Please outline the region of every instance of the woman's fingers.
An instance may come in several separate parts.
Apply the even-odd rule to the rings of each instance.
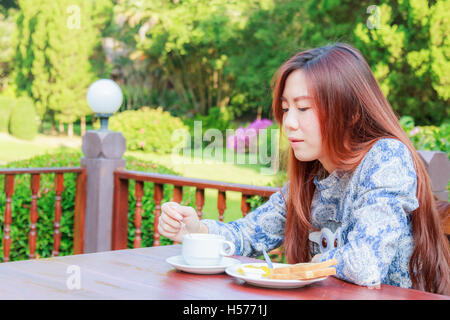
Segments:
[[[158,225],[158,230],[160,234],[171,239],[176,241],[177,236],[180,232],[182,228],[181,221],[183,217],[173,208],[179,205],[175,202],[166,202],[161,207],[162,213]]]
[[[160,234],[169,238],[175,241],[180,241],[182,234],[183,227],[182,226],[182,220],[185,225],[186,230],[192,233],[197,232],[199,223],[199,219],[196,211],[192,208],[187,206],[183,206],[178,203],[174,202],[165,202],[161,207],[162,212],[160,218],[158,226],[158,230]]]
[[[174,237],[180,232],[181,228],[176,229],[176,228],[171,227],[171,226],[166,224],[162,221],[160,221],[160,222],[158,225],[158,232],[162,235],[167,237],[173,240]]]
[[[173,226],[166,223],[165,224],[164,222],[162,227],[166,232],[171,233],[178,233],[181,229],[181,227],[173,227]]]
[[[180,213],[179,214],[175,208],[178,204],[175,202],[166,202],[168,203],[164,203],[161,208],[162,212],[165,213],[173,219],[179,221],[180,221],[184,218],[183,217]]]
[[[177,220],[173,219],[173,218],[166,214],[162,214],[160,218],[160,221],[163,221],[163,225],[166,226],[166,225],[171,227],[175,229],[180,229],[181,227],[181,223]]]
[[[182,241],[182,237],[181,228],[172,232],[170,232],[174,229],[166,224],[166,226],[163,221],[160,221],[160,223],[158,223],[158,230],[159,234],[168,238],[172,240],[177,242],[181,242]]]

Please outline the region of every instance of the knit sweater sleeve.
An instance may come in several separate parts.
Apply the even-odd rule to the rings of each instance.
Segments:
[[[262,249],[269,251],[274,249],[280,246],[284,239],[284,233],[286,218],[286,205],[283,198],[287,199],[287,195],[288,183],[281,190],[271,195],[267,202],[257,208],[242,218],[226,223],[216,220],[204,219],[200,221],[208,227],[209,233],[223,235],[227,240],[231,241],[235,244],[236,250],[235,254],[245,256],[257,256],[262,254]]]

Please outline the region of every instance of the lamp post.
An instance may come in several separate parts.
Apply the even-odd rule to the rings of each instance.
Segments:
[[[114,170],[125,167],[125,160],[121,158],[126,150],[126,140],[120,132],[116,132],[108,130],[108,120],[119,108],[123,100],[122,90],[114,81],[107,79],[102,79],[92,83],[88,90],[86,97],[89,105],[101,122],[101,128],[97,130],[88,130],[82,139],[82,149],[84,156],[81,160],[82,165],[86,167],[87,173],[84,248],[84,252],[87,253],[111,250],[111,239],[113,208]]]
[[[99,117],[101,122],[101,126],[100,131],[108,131],[108,118],[112,116],[119,108],[122,103],[123,99],[123,95],[119,85],[113,81],[108,79],[100,79],[91,84],[87,92],[87,101],[91,109],[93,110],[97,117]]]

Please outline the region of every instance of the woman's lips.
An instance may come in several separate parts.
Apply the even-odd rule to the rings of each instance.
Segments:
[[[304,143],[304,140],[292,138],[289,138],[289,139],[291,146],[295,147],[296,146],[300,145],[303,141]]]

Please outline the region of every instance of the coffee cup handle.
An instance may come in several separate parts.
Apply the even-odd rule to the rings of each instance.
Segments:
[[[221,251],[220,249],[220,254],[224,256],[230,256],[234,254],[235,250],[235,246],[233,242],[227,241],[223,241],[222,244]]]

